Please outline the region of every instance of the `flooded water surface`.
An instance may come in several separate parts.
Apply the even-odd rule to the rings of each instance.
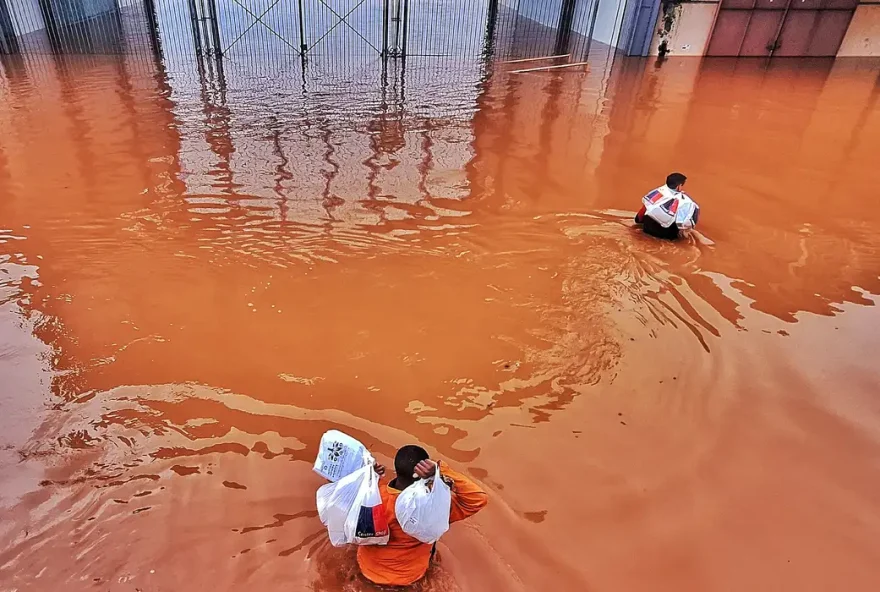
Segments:
[[[874,197],[880,186],[880,65],[861,61],[595,60],[589,71],[511,73],[516,65],[415,60],[383,70],[374,62],[342,73],[279,64],[266,72],[230,60],[223,71],[170,70],[133,57],[44,58],[4,61],[0,92],[0,590],[372,590],[359,578],[352,550],[332,548],[316,514],[314,491],[323,481],[310,470],[321,433],[334,427],[361,439],[385,463],[400,445],[417,442],[470,475],[491,493],[488,509],[444,535],[436,564],[419,590],[870,591],[880,582],[880,312],[880,213]],[[666,243],[645,237],[629,223],[641,197],[675,169],[689,175],[688,190],[702,206],[701,232],[711,241]]]

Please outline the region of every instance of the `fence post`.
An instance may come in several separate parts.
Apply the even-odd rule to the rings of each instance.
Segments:
[[[563,0],[560,12],[559,23],[558,21],[555,49],[555,54],[559,55],[567,53],[569,43],[571,35],[573,20],[576,4],[576,0]]]
[[[195,46],[196,55],[201,57],[203,53],[201,36],[198,23],[199,17],[196,5],[195,0],[188,0],[188,4],[190,15],[190,20],[192,29],[193,39]]]
[[[383,0],[383,48],[382,53],[383,57],[388,57],[388,31],[389,7],[388,0]]]
[[[153,50],[157,55],[161,55],[161,44],[154,0],[144,0],[144,8],[148,26],[151,44]]]
[[[204,47],[203,52],[206,55],[211,55],[213,52],[211,47],[212,45],[212,40],[209,35],[208,26],[208,10],[205,4],[205,0],[199,0],[199,22],[201,23],[202,41]]]
[[[221,42],[217,13],[216,0],[207,0],[211,23],[211,27],[214,49],[214,54],[216,58],[222,57],[223,53]]]
[[[600,0],[593,0],[594,3],[592,7],[592,11],[589,28],[587,36],[587,43],[586,48],[584,54],[586,58],[589,58],[595,25],[599,7]]]
[[[300,49],[301,55],[303,59],[308,49],[308,47],[305,38],[304,29],[304,25],[303,4],[302,0],[298,0],[298,9],[300,41]]]
[[[497,26],[498,4],[498,0],[489,0],[487,16],[487,24],[484,48],[487,57],[490,57],[494,52],[494,39]]]
[[[401,56],[405,58],[407,54],[408,28],[409,0],[404,0],[403,17],[403,28],[401,50]]]
[[[20,52],[20,48],[18,43],[10,13],[6,0],[0,0],[0,54],[16,54]]]

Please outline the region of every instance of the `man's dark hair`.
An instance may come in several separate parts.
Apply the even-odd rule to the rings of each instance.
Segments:
[[[666,185],[671,189],[676,189],[680,186],[686,182],[687,178],[684,174],[675,172],[667,176]]]
[[[395,456],[394,463],[395,470],[397,474],[407,480],[411,480],[414,472],[415,467],[419,462],[430,459],[427,451],[420,447],[415,445],[406,445],[399,449]]]

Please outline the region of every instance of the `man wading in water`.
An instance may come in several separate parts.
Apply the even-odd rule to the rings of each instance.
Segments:
[[[406,445],[398,451],[394,460],[396,477],[389,482],[381,481],[380,494],[388,524],[390,537],[387,545],[358,546],[357,558],[361,573],[374,584],[393,586],[407,586],[421,579],[427,571],[435,550],[433,545],[423,543],[403,531],[395,515],[395,503],[400,493],[415,482],[414,475],[422,479],[433,477],[437,466],[429,460],[429,455],[423,448],[413,445]],[[450,485],[451,493],[450,523],[462,520],[478,512],[488,503],[488,496],[477,484],[444,464],[441,470],[443,479]],[[385,472],[385,466],[376,465],[376,472],[382,477]]]
[[[648,193],[643,199],[643,205],[635,217],[635,222],[643,225],[643,232],[655,237],[673,240],[679,238],[681,230],[693,229],[697,223],[700,211],[698,206],[683,190],[687,177],[680,173],[671,173],[666,180],[666,184]]]

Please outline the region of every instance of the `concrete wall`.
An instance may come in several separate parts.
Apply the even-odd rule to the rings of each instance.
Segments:
[[[549,27],[557,27],[562,7],[562,0],[522,0],[517,6],[520,15],[524,17]]]
[[[618,47],[621,41],[620,36],[621,25],[627,0],[579,0],[575,13],[572,27],[574,31],[585,36],[589,33],[591,17],[598,1],[598,10],[592,36],[594,40],[607,45]],[[633,3],[638,0],[628,0]]]
[[[857,7],[837,55],[841,57],[866,56],[880,56],[880,3],[867,3],[863,2]]]
[[[113,0],[81,0],[81,10],[77,19],[94,17],[99,15],[117,10],[116,5]]]
[[[31,32],[45,28],[38,0],[7,0],[16,34],[21,36]]]
[[[617,46],[621,43],[620,32],[625,8],[628,0],[577,0],[572,27],[575,32],[585,36],[589,33],[591,17],[598,1],[598,10],[592,36],[594,40],[607,45]],[[558,26],[563,0],[521,0],[520,4],[514,5],[522,16],[528,18],[549,27]]]
[[[670,56],[699,56],[704,55],[713,29],[716,15],[720,5],[718,0],[707,0],[698,2],[663,2],[661,6],[649,54],[658,56],[658,48],[662,42],[666,41]]]
[[[83,0],[77,3],[66,0],[53,0],[51,3],[59,25],[76,22],[108,12],[116,10],[116,6],[112,0]],[[39,0],[7,0],[16,34],[22,36],[38,30],[45,29],[45,23],[40,9]]]
[[[617,47],[620,40],[620,29],[626,4],[626,0],[601,0],[599,6],[596,18],[596,23],[594,29],[593,38],[601,43],[612,46]]]

